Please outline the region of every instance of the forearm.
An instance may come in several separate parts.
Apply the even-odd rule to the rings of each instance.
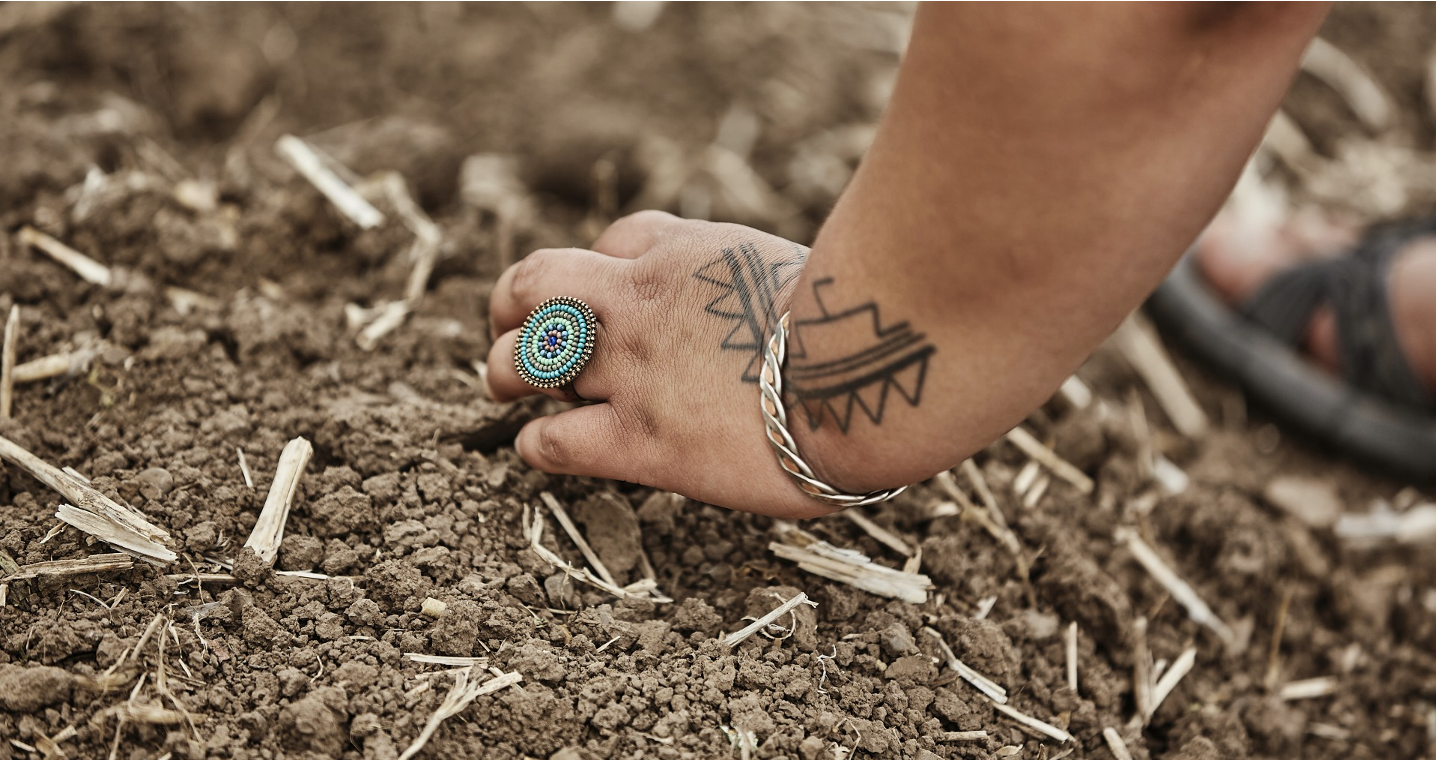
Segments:
[[[800,443],[821,469],[846,488],[865,489],[926,477],[981,448],[1042,402],[1164,275],[1225,197],[1285,89],[1325,7],[1291,6],[1208,11],[1150,5],[1042,6],[924,5],[888,112],[869,154],[817,240],[792,301],[798,355],[790,360],[789,385],[806,399]],[[884,329],[906,321],[910,332],[878,334],[870,321],[833,319],[837,312],[872,304]]]

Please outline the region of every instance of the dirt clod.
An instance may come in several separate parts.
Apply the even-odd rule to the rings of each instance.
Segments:
[[[56,667],[6,664],[0,666],[0,708],[15,713],[26,713],[67,701],[75,685],[75,677],[67,671]]]
[[[309,752],[331,757],[339,753],[348,737],[348,732],[342,712],[345,699],[343,691],[336,688],[325,688],[317,691],[283,708],[279,713],[278,726],[287,749],[298,752]]]

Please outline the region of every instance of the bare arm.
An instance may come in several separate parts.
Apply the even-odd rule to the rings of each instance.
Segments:
[[[538,250],[502,276],[491,302],[491,324],[500,335],[489,357],[490,392],[500,400],[535,393],[513,369],[514,347],[523,317],[545,298],[567,294],[589,302],[601,323],[593,358],[572,389],[594,404],[530,422],[515,444],[527,461],[543,470],[643,482],[722,506],[796,517],[830,511],[801,493],[784,475],[764,441],[756,384],[758,356],[777,315],[791,308],[794,324],[786,378],[798,447],[825,480],[854,491],[911,483],[954,465],[1006,431],[1046,398],[1168,271],[1232,186],[1326,9],[1322,5],[945,4],[922,6],[893,99],[872,149],[811,250],[742,226],[682,220],[652,211],[619,220],[589,249]]]
[[[1226,197],[1295,72],[1300,55],[1324,15],[1326,5],[1197,6],[1141,4],[1006,6],[998,4],[934,4],[921,7],[898,85],[874,145],[816,242],[793,302],[795,320],[821,313],[812,286],[827,277],[827,305],[872,301],[887,321],[909,321],[934,347],[917,405],[889,396],[881,421],[861,420],[844,436],[829,425],[800,443],[848,488],[866,489],[929,476],[999,437],[1045,399],[1158,283]],[[808,351],[826,359],[851,353],[854,343],[835,335]]]

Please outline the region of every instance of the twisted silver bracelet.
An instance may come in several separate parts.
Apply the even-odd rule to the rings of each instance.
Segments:
[[[761,405],[768,441],[776,453],[779,463],[805,493],[822,502],[841,507],[862,506],[882,502],[894,497],[905,490],[906,486],[860,494],[847,493],[817,479],[810,466],[799,456],[795,442],[787,427],[787,415],[783,400],[783,383],[782,370],[786,357],[786,347],[790,326],[790,312],[784,312],[763,352],[763,365],[759,380],[761,392]]]

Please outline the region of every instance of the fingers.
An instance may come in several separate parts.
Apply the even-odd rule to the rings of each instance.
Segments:
[[[575,401],[564,388],[541,389],[528,384],[520,375],[515,364],[515,348],[520,330],[511,330],[495,340],[487,359],[487,387],[489,395],[494,401],[507,402],[537,394],[543,394],[562,401]],[[601,324],[596,326],[594,337],[595,351],[579,375],[572,383],[572,390],[586,401],[605,401],[613,395],[617,378],[611,365],[615,351],[604,351],[605,328]]]
[[[682,219],[662,211],[646,210],[623,217],[612,223],[592,246],[592,249],[609,256],[630,259],[638,258],[652,248],[659,235],[683,223]]]
[[[613,289],[609,285],[616,281],[617,274],[628,262],[585,249],[567,248],[563,249],[541,249],[533,252],[503,273],[494,287],[490,302],[490,334],[495,337],[519,327],[530,312],[546,299],[558,296],[569,296],[585,301],[602,318],[605,312],[605,295]]]
[[[532,466],[549,473],[608,478],[634,481],[635,473],[646,471],[649,440],[640,427],[627,425],[613,404],[604,403],[580,407],[530,421],[520,432],[515,442],[516,451]]]

